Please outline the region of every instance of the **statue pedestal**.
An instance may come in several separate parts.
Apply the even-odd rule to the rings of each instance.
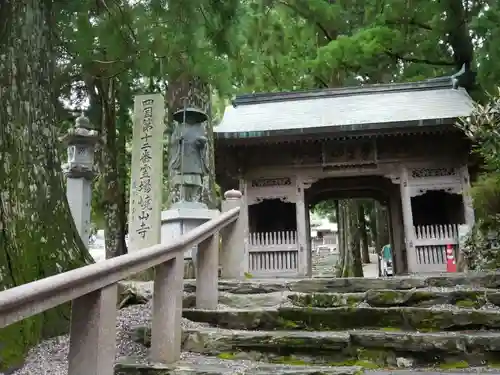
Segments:
[[[167,244],[198,226],[216,217],[220,214],[219,210],[212,210],[205,207],[187,204],[188,207],[181,207],[180,201],[178,204],[172,206],[172,208],[161,213],[161,244]],[[197,245],[191,249],[187,250],[184,255],[185,263],[185,278],[195,278],[196,258]],[[185,204],[189,202],[181,202]]]

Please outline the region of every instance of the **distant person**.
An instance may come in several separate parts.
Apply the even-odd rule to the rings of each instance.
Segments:
[[[392,257],[391,244],[387,244],[382,247],[380,254],[380,276],[392,276],[393,274],[393,266]]]

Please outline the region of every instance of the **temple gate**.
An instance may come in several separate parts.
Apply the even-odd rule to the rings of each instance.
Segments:
[[[236,188],[243,192],[247,233],[245,259],[250,274],[258,276],[311,276],[311,243],[309,225],[309,207],[322,199],[373,198],[388,206],[390,215],[390,236],[393,247],[397,274],[446,271],[445,252],[446,245],[458,246],[458,225],[473,226],[474,216],[468,191],[470,185],[468,169],[470,144],[462,132],[454,125],[458,117],[469,115],[473,102],[463,88],[455,87],[450,77],[415,83],[380,85],[290,93],[257,94],[238,96],[227,110],[221,123],[216,129],[216,169],[218,182],[224,190]]]

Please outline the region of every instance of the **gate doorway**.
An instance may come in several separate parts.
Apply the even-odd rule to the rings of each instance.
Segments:
[[[267,277],[272,276],[297,276],[299,267],[296,210],[296,203],[286,202],[280,199],[265,199],[255,204],[250,205],[248,210],[249,216],[249,237],[248,242],[249,264],[249,273],[253,276]]]

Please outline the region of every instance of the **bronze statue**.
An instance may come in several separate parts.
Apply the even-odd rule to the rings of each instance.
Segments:
[[[201,202],[201,192],[203,184],[203,177],[208,174],[207,145],[207,140],[203,123],[191,122],[187,121],[177,126],[171,138],[171,144],[172,156],[170,164],[170,168],[174,171],[173,179],[174,189],[180,197],[176,197],[178,201],[197,202]]]

